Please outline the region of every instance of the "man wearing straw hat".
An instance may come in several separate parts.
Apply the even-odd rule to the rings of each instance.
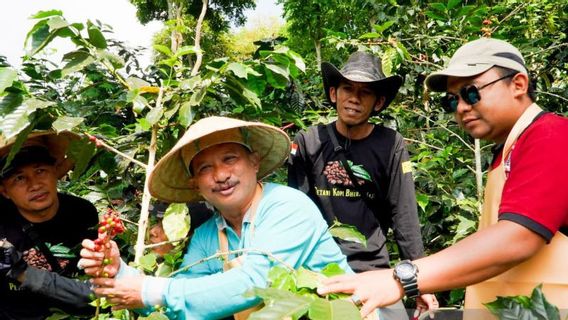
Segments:
[[[542,110],[535,102],[534,93],[525,62],[519,50],[504,40],[483,38],[465,44],[456,51],[447,68],[426,77],[426,85],[430,90],[446,93],[442,105],[446,111],[453,113],[459,125],[473,137],[495,143],[494,156],[486,182],[485,197],[478,231],[452,246],[432,255],[413,262],[406,275],[421,292],[434,292],[467,286],[464,310],[466,319],[488,319],[492,317],[482,304],[496,300],[498,296],[529,295],[539,283],[547,300],[560,308],[563,320],[568,310],[568,207],[568,169],[566,161],[568,146],[568,119]],[[320,293],[341,291],[358,294],[363,302],[362,313],[370,312],[379,306],[400,298],[403,294],[401,283],[392,278],[392,271],[386,270],[330,279],[326,287],[320,288]]]
[[[318,206],[330,226],[335,221],[355,226],[368,239],[365,247],[357,243],[339,240],[339,245],[348,258],[348,262],[355,272],[389,268],[390,262],[386,236],[391,228],[399,250],[401,260],[421,258],[424,252],[418,217],[412,168],[403,138],[397,131],[369,122],[370,118],[386,109],[394,99],[402,83],[402,77],[398,75],[386,77],[382,70],[381,60],[371,53],[358,51],[352,54],[340,70],[326,61],[321,67],[325,93],[329,101],[337,109],[337,121],[326,125],[313,126],[304,131],[300,131],[294,141],[289,161],[288,184],[306,193]],[[382,313],[386,319],[403,319],[407,313],[400,301]],[[424,309],[423,302],[436,303],[434,295],[428,295],[417,300],[419,309]],[[412,292],[411,297],[419,297],[418,292]],[[357,295],[353,298],[357,303]]]
[[[80,313],[89,312],[88,307],[90,290],[89,285],[66,277],[76,276],[78,271],[76,263],[79,258],[67,257],[55,257],[47,246],[63,245],[68,248],[77,247],[85,237],[96,237],[96,232],[93,228],[98,222],[98,217],[95,207],[88,201],[69,195],[57,193],[57,180],[66,174],[73,164],[66,156],[66,151],[71,142],[79,139],[78,135],[68,132],[57,133],[50,131],[31,133],[10,161],[11,151],[14,147],[15,139],[6,141],[0,138],[0,189],[1,199],[0,237],[0,319],[44,319],[51,314],[50,308],[59,308],[71,313]]]
[[[216,208],[216,214],[195,230],[181,267],[183,271],[172,278],[159,278],[140,275],[120,261],[118,254],[112,259],[113,263],[104,267],[111,277],[119,272],[115,279],[107,278],[94,279],[95,293],[104,296],[119,308],[138,308],[158,305],[165,306],[169,317],[180,319],[217,319],[234,315],[236,319],[245,319],[250,311],[245,310],[259,304],[259,298],[247,298],[242,295],[253,287],[266,287],[268,271],[273,266],[286,265],[292,268],[302,267],[318,271],[330,263],[338,263],[341,268],[351,273],[345,257],[327,230],[327,225],[313,202],[301,192],[285,186],[259,182],[283,164],[289,152],[290,140],[284,132],[270,125],[221,117],[208,117],[193,124],[174,147],[157,164],[150,177],[150,192],[154,197],[167,202],[191,202],[204,199]],[[81,260],[86,273],[96,275],[102,265],[102,253],[93,251],[93,242],[84,240]],[[234,252],[222,255],[223,259],[206,259],[219,252],[223,253]]]

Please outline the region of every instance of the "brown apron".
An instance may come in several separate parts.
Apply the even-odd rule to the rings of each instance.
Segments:
[[[249,217],[250,225],[249,237],[253,238],[252,237],[254,233],[254,222],[256,215],[256,211],[261,198],[262,198],[262,184],[258,183],[261,189],[260,195],[255,197],[249,211],[250,219]],[[229,255],[227,254],[223,255],[224,261],[223,266],[223,270],[227,271],[233,268],[242,266],[243,255],[229,261]],[[242,311],[234,314],[233,316],[235,320],[247,320],[251,313],[259,310],[262,306],[262,303],[256,306]],[[224,229],[218,232],[219,242],[219,247],[221,252],[229,252],[228,239]]]
[[[492,302],[499,296],[529,295],[538,284],[543,283],[543,291],[548,301],[561,309],[568,309],[568,237],[558,231],[549,244],[543,247],[535,256],[515,267],[486,281],[467,287],[465,298],[465,308],[464,319],[486,319],[491,317],[489,312],[482,303]],[[523,114],[514,126],[507,138],[503,151],[500,165],[489,172],[485,191],[483,208],[479,225],[480,230],[498,222],[498,210],[506,177],[504,164],[520,134],[528,127],[542,110],[537,104],[532,104]]]

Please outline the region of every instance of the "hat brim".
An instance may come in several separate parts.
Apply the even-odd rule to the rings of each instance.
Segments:
[[[322,62],[321,69],[325,93],[328,100],[332,105],[336,105],[331,101],[330,92],[330,87],[337,87],[342,80],[347,80],[355,82],[361,82],[370,84],[378,95],[385,96],[385,102],[382,108],[377,113],[387,108],[395,98],[403,82],[403,78],[399,75],[395,75],[378,80],[371,80],[367,78],[359,77],[351,77],[343,75],[333,64],[326,62]]]
[[[425,84],[430,91],[437,92],[443,92],[447,91],[447,80],[449,76],[456,77],[470,77],[478,75],[485,72],[494,66],[493,65],[487,64],[480,64],[476,65],[459,65],[453,66],[443,70],[430,74],[425,80]]]
[[[190,160],[199,152],[213,145],[232,142],[241,143],[230,138],[224,138],[231,136],[229,131],[237,129],[246,131],[247,141],[246,145],[259,154],[260,162],[257,176],[259,180],[265,177],[282,165],[287,158],[290,151],[290,140],[285,132],[273,126],[256,122],[248,122],[240,120],[221,117],[211,117],[203,119],[192,125],[171,150],[158,162],[150,175],[149,190],[152,196],[163,201],[181,203],[199,201],[203,199],[197,190],[190,185],[191,175],[188,168]],[[216,142],[201,143],[201,139],[207,137]],[[197,144],[201,147],[196,148]]]
[[[47,130],[30,133],[20,147],[34,145],[40,145],[46,147],[49,151],[50,155],[55,159],[56,174],[58,179],[64,176],[67,172],[73,168],[74,162],[72,159],[67,157],[67,151],[72,141],[81,139],[81,136],[75,133],[68,131],[64,131],[58,133],[52,130]],[[8,156],[18,137],[17,136],[5,141],[0,137],[0,157]]]

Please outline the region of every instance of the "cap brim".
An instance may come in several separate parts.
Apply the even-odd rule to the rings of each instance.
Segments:
[[[425,84],[430,91],[437,92],[445,92],[447,89],[447,79],[449,76],[456,77],[470,77],[478,75],[490,69],[494,65],[481,64],[477,65],[461,65],[450,67],[446,69],[430,74],[425,80]]]
[[[390,103],[394,100],[403,82],[403,78],[399,75],[395,75],[378,80],[368,80],[360,78],[352,78],[344,76],[333,64],[324,61],[321,66],[322,75],[324,88],[326,96],[331,105],[335,105],[331,100],[329,91],[330,87],[337,87],[341,80],[347,80],[357,82],[370,83],[375,89],[375,91],[385,96],[385,103],[379,112],[387,108]]]

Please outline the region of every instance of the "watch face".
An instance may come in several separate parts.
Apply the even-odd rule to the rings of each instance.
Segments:
[[[396,268],[396,273],[399,278],[403,280],[413,278],[415,275],[414,265],[408,263],[404,263],[399,265]]]

